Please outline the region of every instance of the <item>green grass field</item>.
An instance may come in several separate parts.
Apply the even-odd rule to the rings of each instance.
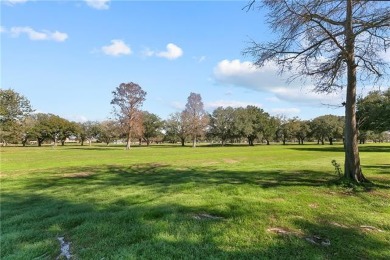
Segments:
[[[337,184],[332,160],[343,163],[344,153],[341,145],[323,146],[309,145],[260,145],[253,147],[242,146],[185,148],[172,146],[133,147],[129,152],[120,147],[87,146],[43,147],[1,147],[1,259],[56,259],[61,253],[58,237],[64,237],[67,242],[71,242],[70,251],[74,259],[390,259],[390,144],[371,144],[360,147],[362,165],[365,175],[375,184],[366,189],[359,187],[350,187]]]

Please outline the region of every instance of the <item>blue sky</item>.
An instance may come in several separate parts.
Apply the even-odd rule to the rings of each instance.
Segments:
[[[172,113],[183,110],[190,92],[200,93],[206,108],[209,112],[219,106],[236,106],[256,105],[273,115],[283,114],[289,117],[298,116],[304,120],[327,114],[343,115],[343,109],[330,107],[320,104],[340,104],[343,100],[343,94],[321,95],[310,92],[310,86],[302,86],[299,81],[289,85],[276,72],[276,67],[271,64],[260,69],[252,67],[252,58],[243,56],[242,52],[250,40],[265,41],[273,37],[265,23],[264,13],[257,11],[242,11],[247,1],[170,1],[117,1],[113,0],[63,1],[3,0],[1,4],[1,88],[11,88],[26,96],[37,111],[56,114],[74,121],[103,120],[112,116],[111,93],[121,82],[136,82],[148,93],[143,109],[156,114],[165,119]]]

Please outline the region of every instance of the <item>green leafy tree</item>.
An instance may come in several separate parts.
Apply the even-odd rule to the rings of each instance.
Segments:
[[[79,140],[82,146],[83,146],[85,141],[89,141],[88,142],[91,147],[92,141],[92,140],[96,139],[99,135],[100,131],[100,123],[96,121],[85,121],[87,122],[78,123],[76,127],[76,133]]]
[[[260,139],[262,136],[263,129],[267,122],[268,114],[264,112],[264,110],[255,106],[248,106],[245,108],[237,108],[236,111],[237,115],[236,116],[236,127],[240,135],[241,136],[247,138],[248,144],[253,147],[254,141],[258,138]]]
[[[341,117],[333,115],[324,115],[314,118],[310,123],[310,124],[312,131],[312,136],[316,138],[318,141],[318,143],[324,144],[325,139],[329,140],[330,145],[333,145],[333,140],[336,138],[342,138],[344,129],[344,121],[343,117]]]
[[[291,120],[287,120],[286,118],[281,118],[281,123],[277,131],[277,137],[282,140],[283,145],[286,145],[286,142],[292,138],[293,138],[294,134],[294,130],[293,126],[294,126],[291,122]]]
[[[160,117],[159,117],[155,114],[147,112],[148,111],[143,111],[142,113],[143,133],[143,139],[147,144],[148,147],[150,143],[153,138],[157,138],[161,133],[162,127],[163,127],[163,123]]]
[[[262,6],[268,9],[267,21],[270,26],[278,35],[273,40],[266,43],[260,43],[254,42],[245,52],[255,58],[255,65],[264,66],[267,62],[272,61],[278,64],[281,72],[289,70],[297,77],[313,79],[317,92],[329,92],[346,87],[345,116],[345,158],[344,173],[346,178],[355,182],[365,182],[366,180],[361,169],[358,145],[358,135],[356,119],[356,91],[358,79],[368,82],[375,82],[387,73],[388,64],[383,60],[381,53],[390,47],[390,6],[379,1],[341,0],[262,0]],[[256,5],[256,0],[249,2],[248,9]]]
[[[299,144],[304,144],[304,141],[309,134],[310,132],[310,128],[309,123],[310,122],[301,120],[298,118],[293,118],[288,122],[291,133],[291,135],[297,139]]]
[[[168,119],[166,120],[164,124],[165,138],[171,141],[172,142],[176,142],[176,139],[180,140],[182,146],[185,146],[185,141],[189,134],[189,126],[184,112],[177,112],[175,113],[170,115]]]
[[[61,118],[58,123],[59,124],[59,128],[58,139],[61,143],[62,146],[64,146],[67,139],[72,136],[76,136],[77,134],[77,125],[75,122],[71,122],[65,119]]]
[[[106,143],[107,146],[117,138],[120,136],[120,127],[119,122],[118,122],[114,120],[106,120],[101,122],[100,122],[98,127],[99,129],[94,133],[96,133],[95,137],[96,136],[100,142]]]
[[[278,128],[279,128],[281,123],[279,119],[280,118],[269,116],[270,117],[266,118],[265,124],[263,126],[262,131],[263,135],[263,139],[266,140],[267,145],[269,145],[271,140],[274,140],[276,137]]]
[[[23,138],[23,133],[22,129],[24,128],[26,117],[34,111],[31,107],[30,103],[28,99],[22,95],[11,89],[5,89],[7,90],[0,89],[0,135],[4,146],[8,142],[17,142]]]
[[[33,117],[35,121],[35,123],[31,130],[31,134],[37,139],[38,146],[41,146],[44,141],[48,140],[52,141],[55,146],[57,142],[61,133],[62,125],[65,119],[62,118],[56,115],[51,114],[39,113],[33,115]]]
[[[235,128],[236,124],[235,123],[235,109],[231,107],[222,108],[224,107],[219,107],[214,110],[210,116],[210,127],[209,131],[211,135],[220,139],[222,146],[225,145],[226,141],[233,138],[238,134]]]
[[[371,130],[377,133],[390,130],[390,87],[386,91],[372,91],[365,97],[358,99],[357,106],[357,116],[358,120],[359,130],[364,131]]]

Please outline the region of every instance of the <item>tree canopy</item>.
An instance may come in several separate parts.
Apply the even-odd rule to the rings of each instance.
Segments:
[[[112,105],[116,106],[115,113],[126,130],[127,136],[127,144],[126,149],[129,149],[131,144],[131,135],[134,131],[141,123],[141,115],[140,108],[145,100],[146,92],[136,83],[131,82],[129,83],[121,83],[112,93],[114,97],[111,102]]]
[[[388,90],[382,91],[378,90],[369,92],[368,96],[359,98],[357,104],[357,114],[359,126],[359,130],[371,130],[377,132],[390,131],[390,88],[386,89]]]

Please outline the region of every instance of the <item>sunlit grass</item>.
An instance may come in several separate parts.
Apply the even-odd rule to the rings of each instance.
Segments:
[[[390,259],[390,145],[382,144],[361,146],[361,158],[365,175],[376,184],[368,190],[340,186],[334,181],[337,177],[330,161],[334,159],[343,165],[343,146],[292,145],[209,147],[196,148],[169,146],[135,147],[128,152],[121,147],[86,146],[1,148],[1,259],[54,259],[61,253],[57,237],[62,236],[71,243],[71,253],[79,259],[127,259],[136,258],[159,259],[191,259],[220,258],[224,259],[267,258],[292,259]],[[329,240],[331,245],[324,246],[310,243],[306,239],[314,236]],[[288,234],[277,234],[269,229],[278,227]],[[361,228],[368,225],[374,229]]]

